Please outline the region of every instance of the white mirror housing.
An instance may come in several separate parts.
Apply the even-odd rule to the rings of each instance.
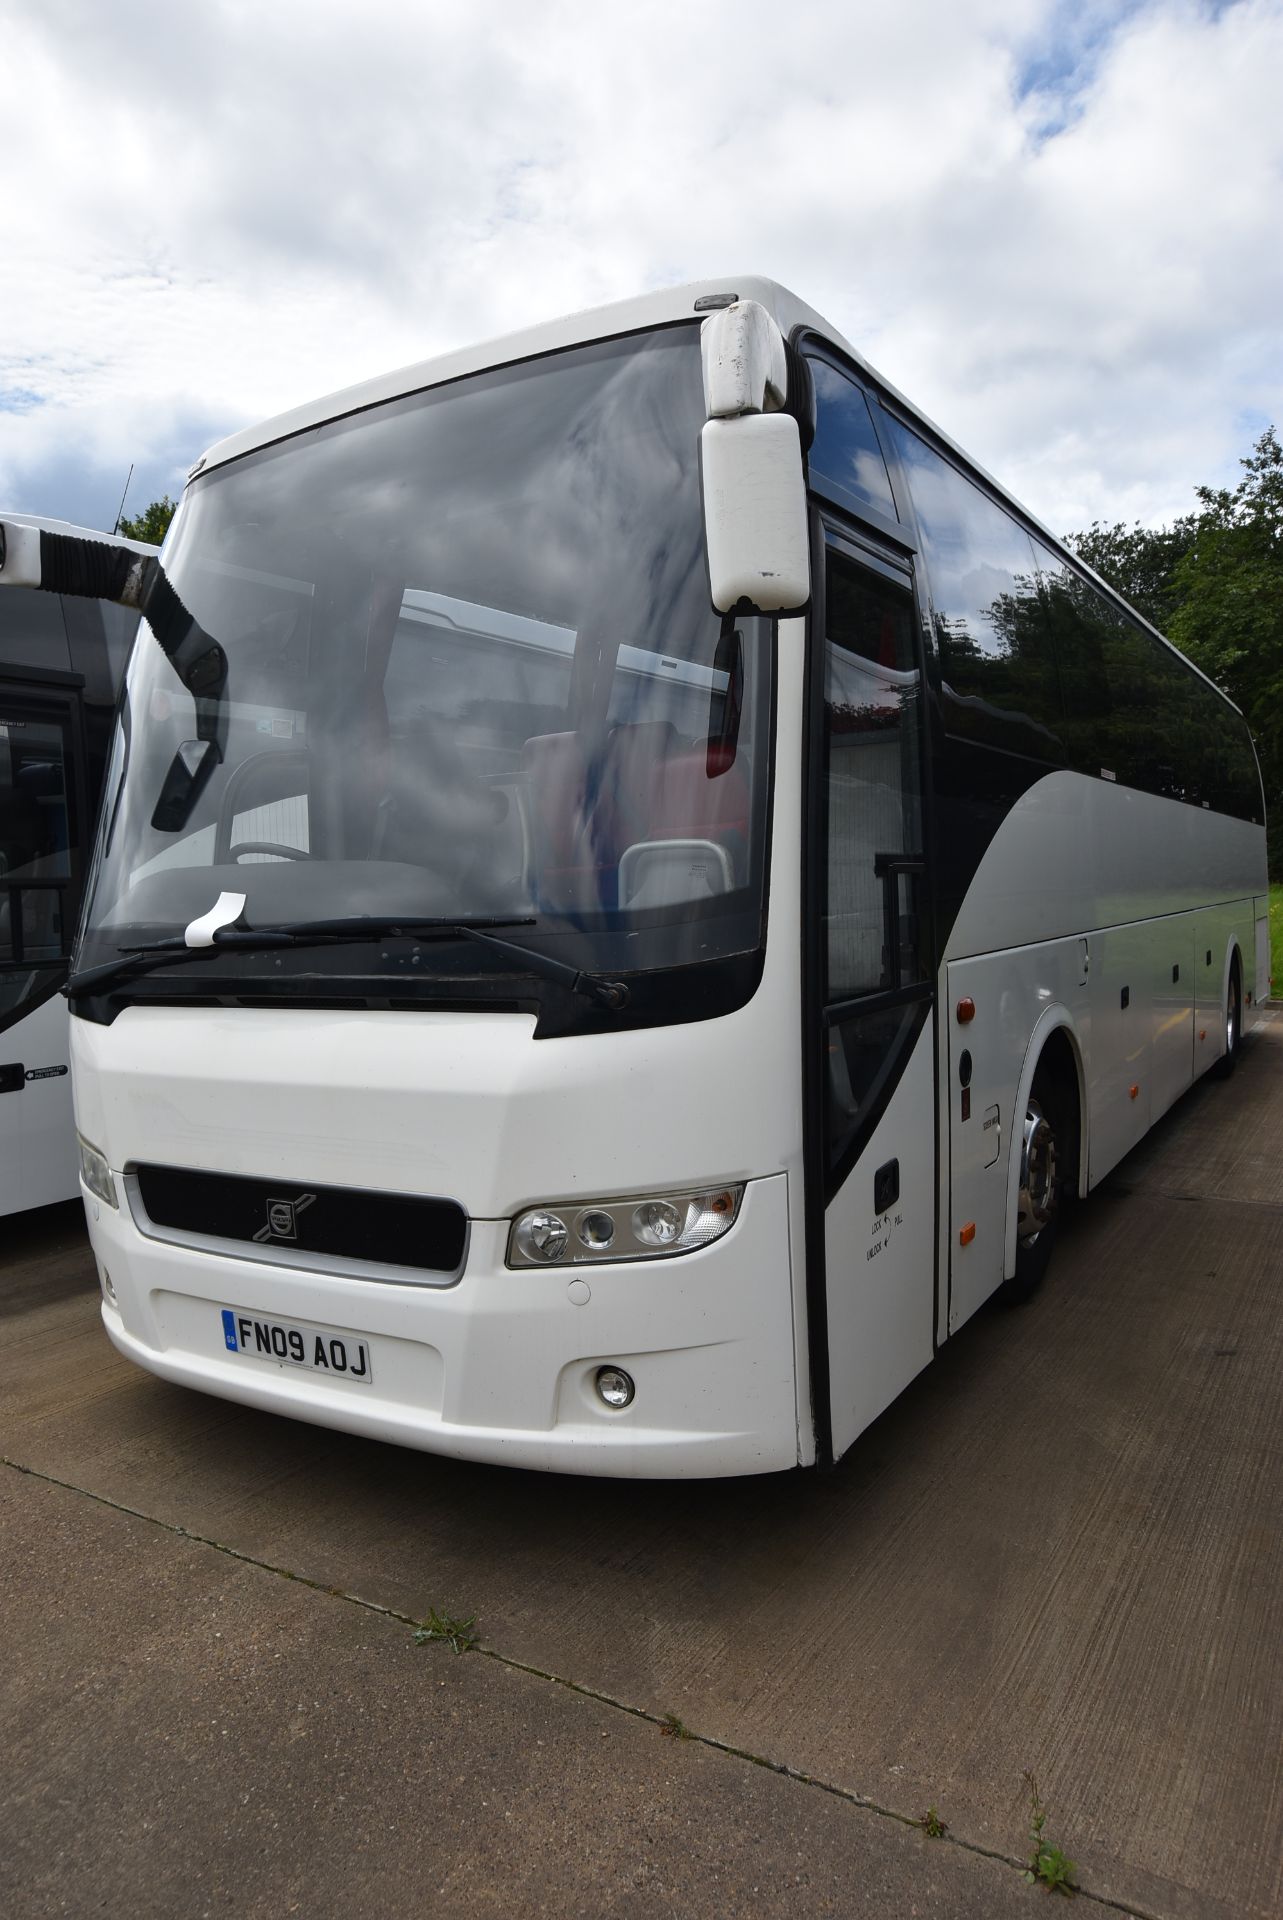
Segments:
[[[737,301],[707,317],[701,325],[701,347],[707,418],[715,419],[776,410],[784,405],[787,387],[786,347],[779,327],[761,304],[753,301]]]
[[[713,606],[725,614],[746,605],[760,612],[799,611],[810,599],[809,542],[799,428],[796,419],[781,411],[787,401],[788,361],[783,335],[771,314],[757,301],[737,301],[711,314],[701,326],[701,350],[707,422],[701,433],[701,463],[706,544]]]
[[[717,612],[732,612],[744,603],[761,612],[797,611],[806,605],[810,595],[809,544],[805,490],[798,423],[792,416],[781,413],[748,413],[736,418],[711,418],[701,431],[701,460],[706,543],[712,601]]]

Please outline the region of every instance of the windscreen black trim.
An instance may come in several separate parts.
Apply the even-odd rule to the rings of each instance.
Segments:
[[[265,1010],[378,1010],[415,1013],[469,1010],[531,1013],[536,1016],[535,1038],[540,1040],[689,1024],[739,1011],[756,993],[765,964],[764,941],[749,951],[687,966],[617,976],[628,988],[629,1004],[616,1012],[552,982],[510,971],[426,980],[413,992],[404,977],[306,975],[277,980],[185,970],[180,987],[172,974],[146,975],[74,1001],[71,1016],[109,1027],[127,1007],[164,1005],[169,1007],[242,1006]]]

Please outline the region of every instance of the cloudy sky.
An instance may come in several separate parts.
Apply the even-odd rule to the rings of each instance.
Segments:
[[[685,279],[753,271],[780,278],[832,319],[878,368],[1057,530],[1105,519],[1160,521],[1190,507],[1195,483],[1237,477],[1237,459],[1271,420],[1283,427],[1283,0],[877,0],[629,0],[145,0],[0,0],[0,506],[110,526],[131,461],[130,511],[181,481],[206,444],[238,426],[355,380],[532,321]]]

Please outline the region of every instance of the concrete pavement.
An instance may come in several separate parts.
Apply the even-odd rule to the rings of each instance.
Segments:
[[[303,1427],[170,1388],[120,1361],[98,1327],[96,1281],[76,1209],[12,1225],[0,1286],[0,1436],[6,1548],[0,1570],[7,1661],[0,1720],[13,1778],[0,1795],[0,1898],[9,1912],[402,1912],[992,1914],[1031,1910],[1017,1864],[1029,1840],[1024,1769],[1038,1773],[1051,1835],[1075,1858],[1087,1897],[1150,1916],[1274,1915],[1283,1901],[1283,1018],[1269,1012],[1231,1083],[1200,1085],[1077,1213],[1043,1293],[1028,1310],[985,1310],[827,1479],[648,1485],[556,1479],[461,1465]],[[415,1646],[408,1625],[435,1606],[478,1616],[481,1655]],[[951,1830],[933,1841],[906,1824],[931,1805]],[[668,1714],[697,1737],[665,1737]]]

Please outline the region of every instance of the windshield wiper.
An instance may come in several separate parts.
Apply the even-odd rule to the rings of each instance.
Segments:
[[[189,945],[184,934],[158,941],[119,949],[120,958],[73,974],[62,991],[70,1000],[91,992],[119,976],[143,974],[166,966],[197,960],[220,951],[252,952],[340,944],[405,936],[414,938],[463,934],[465,923],[442,919],[380,919],[356,917],[295,923],[257,929],[229,927],[215,931],[211,944]],[[510,927],[535,924],[532,917],[482,920],[481,925]]]
[[[622,981],[601,979],[577,969],[542,952],[513,941],[497,938],[482,929],[480,923],[457,923],[454,930],[479,943],[520,960],[529,971],[565,985],[572,991],[582,993],[608,1008],[618,1011],[629,1003],[629,990]],[[509,922],[508,924],[534,924],[530,922]]]
[[[335,945],[392,938],[466,937],[521,960],[527,970],[568,986],[614,1009],[627,1004],[628,992],[622,982],[601,981],[561,961],[511,941],[497,939],[485,929],[533,926],[537,921],[529,916],[472,920],[351,918],[292,923],[258,929],[227,927],[214,933],[211,945],[188,946],[184,934],[140,946],[119,949],[120,958],[73,974],[62,991],[70,1001],[94,992],[113,981],[196,960],[221,951],[253,952]]]

